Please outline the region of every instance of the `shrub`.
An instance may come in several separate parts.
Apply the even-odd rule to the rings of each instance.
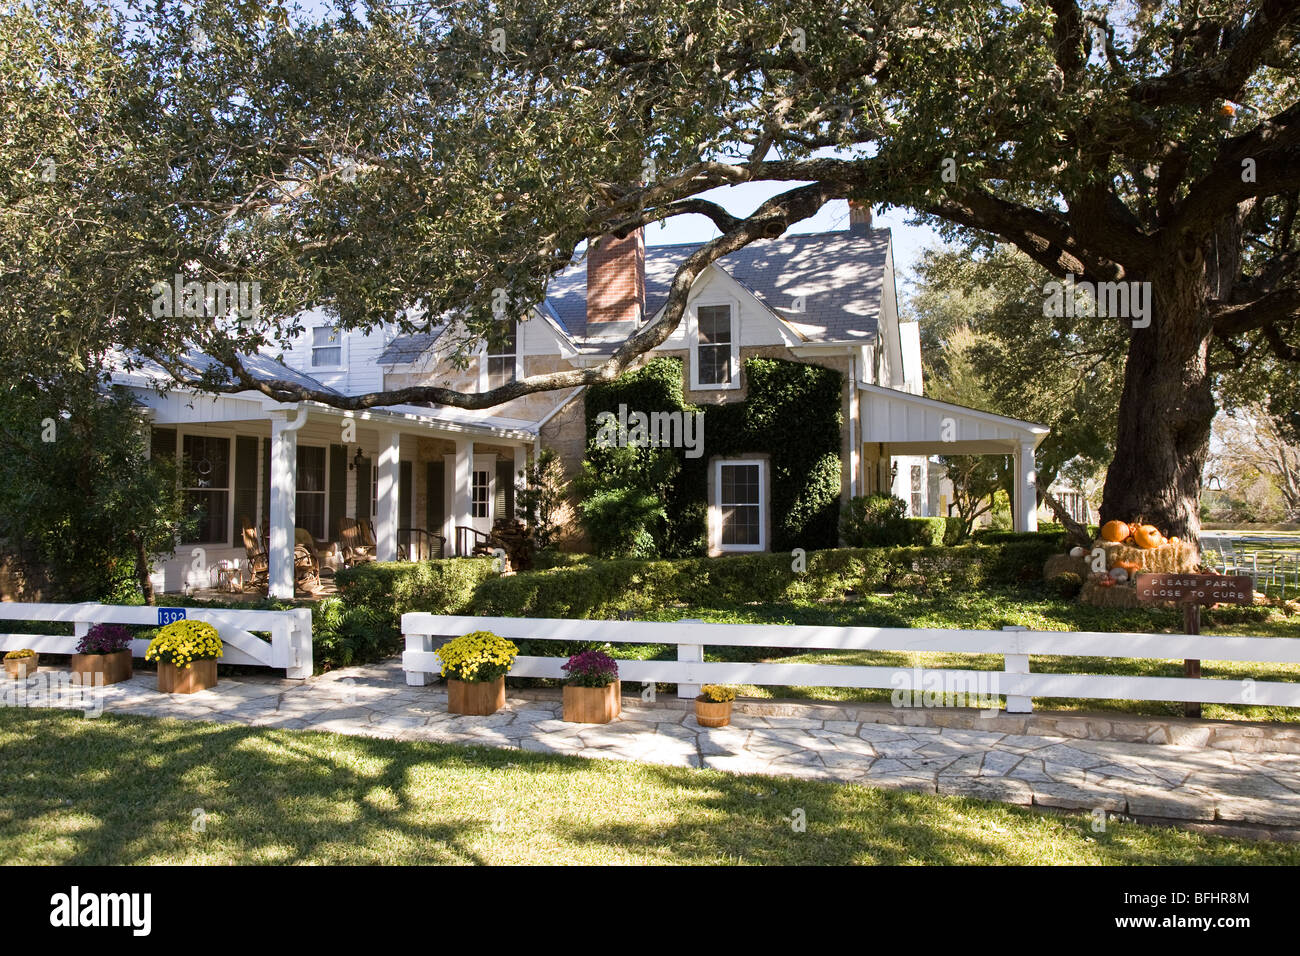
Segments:
[[[853,497],[846,505],[841,521],[841,536],[852,547],[886,547],[910,544],[912,532],[906,517],[906,502],[890,495],[876,494],[874,495]]]
[[[607,687],[618,679],[618,667],[613,658],[602,650],[589,650],[570,656],[562,668],[568,675],[568,684],[580,687]]]
[[[101,623],[92,626],[77,644],[76,653],[101,655],[117,653],[130,647],[131,633],[124,625]]]
[[[455,638],[434,652],[442,663],[441,674],[444,678],[476,683],[495,681],[509,671],[519,650],[514,643],[489,631],[480,630]]]
[[[1079,574],[1072,572],[1063,572],[1050,579],[1047,584],[1050,591],[1064,598],[1074,598],[1082,591],[1083,581]]]
[[[173,622],[163,627],[151,642],[146,652],[145,660],[168,663],[189,669],[195,660],[214,660],[222,657],[222,644],[216,627],[202,621],[186,619]]]

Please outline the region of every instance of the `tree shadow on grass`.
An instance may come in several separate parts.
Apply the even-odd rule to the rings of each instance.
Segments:
[[[0,710],[0,858],[7,862],[98,864],[169,863],[408,863],[617,862],[805,864],[1201,863],[1300,863],[1300,845],[1244,844],[1117,824],[1102,835],[1089,833],[1089,820],[1043,816],[1011,806],[854,786],[494,749],[119,715],[92,720],[65,711]],[[194,830],[197,809],[206,827]]]

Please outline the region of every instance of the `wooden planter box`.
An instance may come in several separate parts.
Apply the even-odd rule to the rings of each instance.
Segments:
[[[4,659],[5,670],[9,678],[16,680],[23,680],[36,673],[39,663],[39,655],[31,657],[8,659]]]
[[[133,676],[132,656],[129,648],[109,654],[74,654],[71,658],[71,668],[75,681],[91,686],[111,684],[127,680]],[[95,676],[103,674],[102,679]]]
[[[489,682],[466,682],[448,678],[446,682],[448,697],[448,712],[458,714],[484,716],[492,714],[505,705],[504,676]]]
[[[570,722],[600,724],[608,723],[621,714],[621,682],[616,680],[612,684],[602,687],[587,687],[566,685],[563,689],[563,721]]]
[[[158,666],[158,690],[163,693],[189,694],[217,686],[217,660],[199,660],[193,662],[189,668],[179,667],[169,663],[160,662]]]
[[[716,702],[710,701],[701,695],[695,698],[695,710],[697,722],[703,727],[721,727],[726,726],[730,723],[733,701]]]

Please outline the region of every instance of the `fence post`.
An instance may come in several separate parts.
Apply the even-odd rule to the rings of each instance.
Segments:
[[[1004,673],[1011,674],[1030,674],[1029,654],[1004,654]],[[1032,713],[1032,698],[1027,696],[1006,694],[1006,713]],[[1027,626],[1011,625],[1002,627],[1002,631],[1023,632],[1028,630]]]
[[[703,661],[703,652],[704,648],[702,644],[686,644],[678,643],[677,648],[677,661],[682,662],[688,662],[695,663]],[[692,699],[700,695],[700,685],[693,684],[677,683],[677,697],[683,699]],[[685,625],[698,624],[704,623],[698,619],[685,619],[677,623]]]
[[[433,635],[427,634],[404,633],[405,647],[406,652],[433,652]],[[404,662],[406,681],[407,686],[424,686],[433,682],[434,675],[430,672],[407,669]]]
[[[313,641],[311,609],[300,608],[293,611],[293,617],[288,632],[288,664],[285,676],[289,679],[306,679],[313,674]]]

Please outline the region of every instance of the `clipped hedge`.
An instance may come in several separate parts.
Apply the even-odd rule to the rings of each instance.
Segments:
[[[972,590],[984,587],[1012,585],[1039,580],[1044,561],[1056,548],[1050,540],[984,546],[839,549],[808,553],[806,571],[795,572],[790,555],[777,553],[661,561],[618,560],[591,562],[587,565],[489,578],[474,593],[471,613],[500,616],[606,619],[622,613],[648,613],[667,606],[712,607],[740,604],[835,599],[854,592],[909,588]]]

